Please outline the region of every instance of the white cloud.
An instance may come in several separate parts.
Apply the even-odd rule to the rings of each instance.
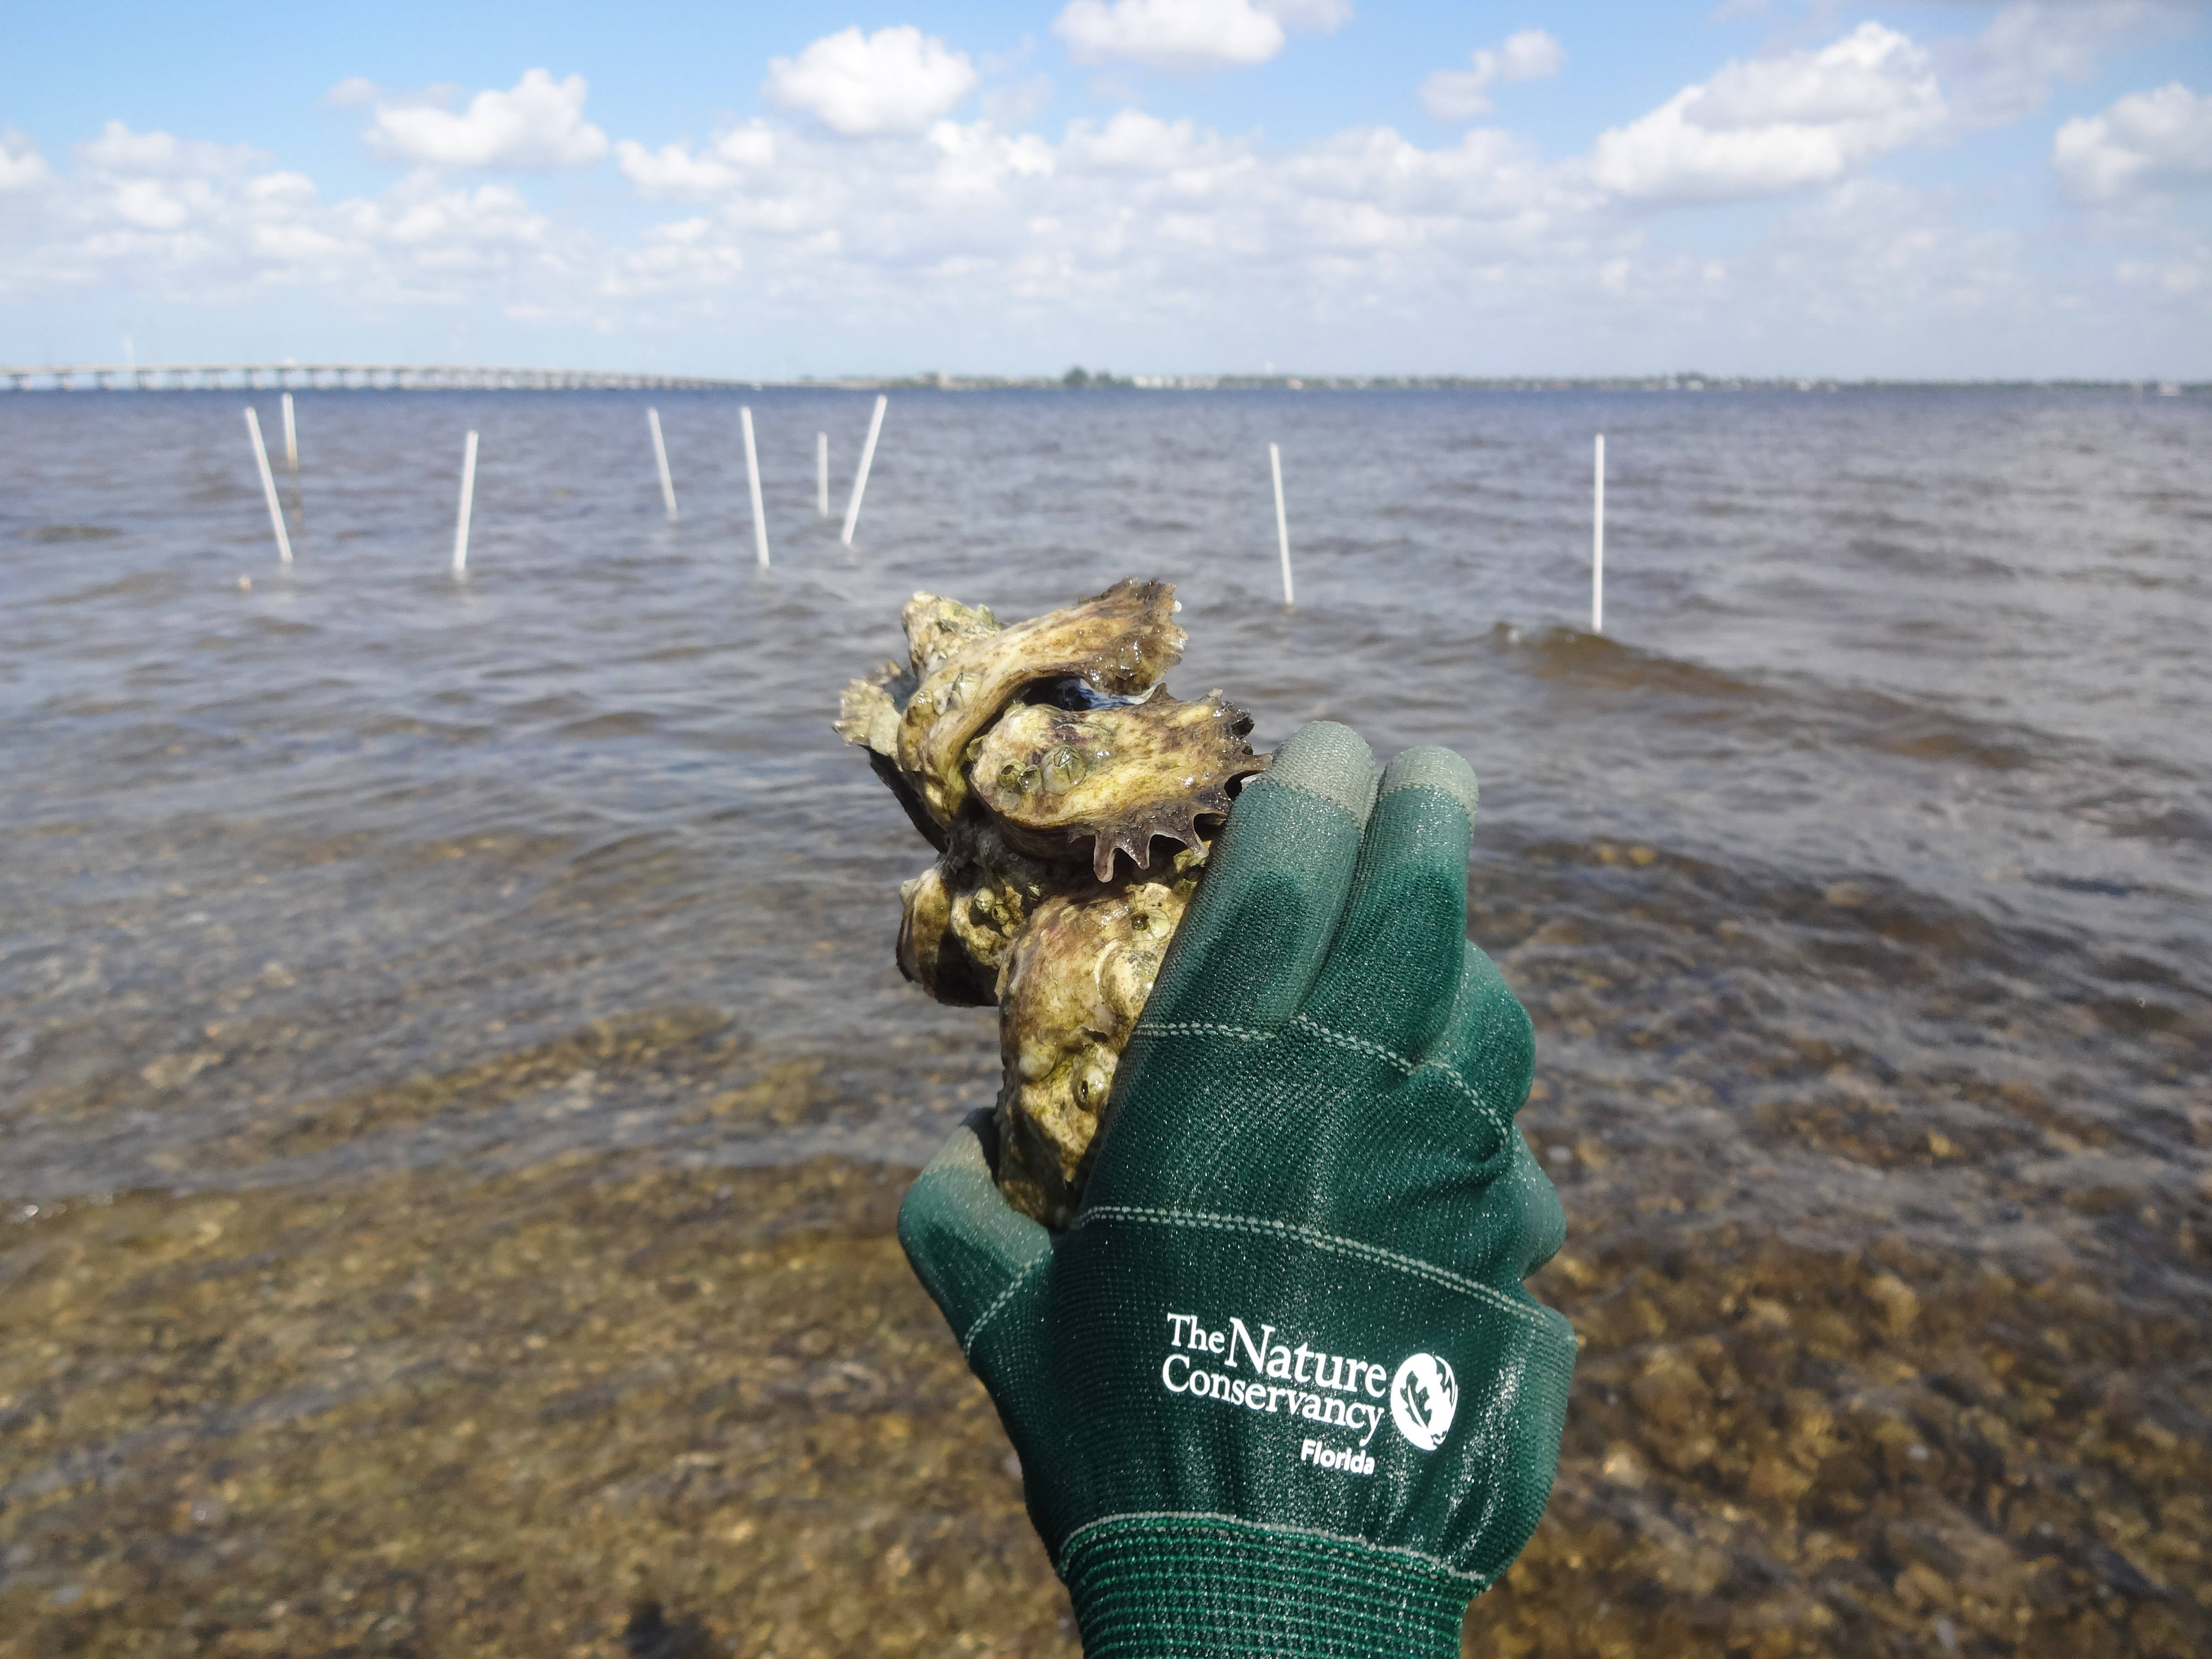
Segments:
[[[1691,86],[1639,120],[1600,135],[1588,161],[1592,179],[1619,197],[1652,201],[1719,200],[1778,194],[1833,181],[1856,164],[1940,131],[1946,118],[1944,102],[1929,54],[1901,33],[1869,21],[1823,49],[1729,64],[1705,82]]]
[[[1260,9],[1273,16],[1288,28],[1300,32],[1329,33],[1356,15],[1351,0],[1256,0]]]
[[[149,230],[173,230],[184,225],[191,216],[191,210],[166,182],[150,179],[125,179],[115,186],[111,204],[117,217],[132,228]]]
[[[2188,257],[2177,257],[2161,260],[2130,260],[2122,262],[2115,270],[2116,279],[2127,287],[2147,291],[2157,298],[2170,300],[2189,300],[2212,291],[2212,249]]]
[[[1284,47],[1285,20],[1249,0],[1072,0],[1051,26],[1077,64],[1095,64],[1129,62],[1173,74],[1188,74],[1255,65],[1273,59]],[[1301,6],[1290,9],[1300,20],[1321,9]]]
[[[1188,161],[1197,147],[1197,125],[1192,118],[1169,121],[1139,110],[1123,109],[1101,125],[1085,120],[1071,124],[1061,151],[1066,163],[1076,171],[1157,176]]]
[[[1304,319],[1332,342],[1381,314],[1502,318],[1572,304],[1626,305],[1684,292],[1709,301],[1729,282],[1645,250],[1642,222],[1618,213],[1578,162],[1548,162],[1524,140],[1492,130],[1430,149],[1384,127],[1354,128],[1284,151],[1194,122],[1127,108],[1048,138],[980,121],[938,120],[925,133],[859,146],[810,124],[748,120],[700,141],[613,146],[621,173],[642,198],[691,204],[646,231],[608,240],[557,225],[506,182],[458,189],[435,168],[419,168],[374,198],[325,204],[308,179],[252,154],[113,127],[79,151],[79,165],[32,245],[19,247],[0,220],[0,289],[80,289],[94,283],[149,283],[178,301],[233,300],[293,288],[346,304],[478,305],[550,326],[638,329],[728,317],[905,331],[913,337],[1004,340],[1013,326],[1056,331],[1069,319],[1188,331],[1206,349],[1260,312]]]
[[[254,163],[259,157],[250,147],[181,141],[164,131],[137,132],[117,119],[105,124],[99,137],[78,148],[78,157],[93,173],[103,177],[143,176],[171,179],[199,179],[206,175],[234,173]]]
[[[746,267],[740,252],[715,233],[713,222],[702,215],[649,228],[638,247],[618,257],[597,286],[599,295],[617,299],[677,295],[689,297],[727,289],[741,279]]]
[[[1699,247],[1656,237],[1595,266],[1593,281],[1580,289],[1591,324],[1632,352],[1638,341],[1665,338],[1684,351],[1672,364],[1698,362],[1711,347],[1734,362],[1761,362],[1788,373],[1923,375],[2019,371],[2016,341],[2047,313],[2053,296],[2030,276],[2024,239],[2005,228],[1975,225],[1970,204],[1945,191],[1925,191],[1877,175],[1848,179],[1767,217],[1756,236],[1718,258]]]
[[[2158,89],[2125,94],[2097,116],[2069,119],[2055,135],[2051,163],[2070,194],[2085,203],[2111,204],[2212,184],[2212,95],[2199,96],[2177,81]]]
[[[701,200],[740,185],[749,173],[769,167],[775,161],[779,143],[777,134],[763,122],[758,120],[725,132],[696,152],[688,143],[673,143],[653,151],[632,140],[623,140],[615,146],[618,167],[648,199]]]
[[[369,307],[469,307],[562,331],[546,339],[556,357],[593,332],[681,331],[684,353],[702,367],[778,373],[909,365],[924,349],[946,368],[1023,367],[1032,352],[1194,368],[1287,355],[1284,343],[1350,369],[1432,365],[1514,371],[1604,370],[1703,359],[1717,366],[2003,373],[2020,341],[2081,340],[2081,331],[2042,327],[2063,301],[2094,307],[2060,279],[2032,276],[2023,235],[1978,216],[1994,213],[1981,197],[1919,193],[1866,168],[1897,146],[1954,131],[1936,44],[1870,26],[1824,47],[1730,64],[1600,140],[1589,155],[1547,158],[1528,139],[1480,127],[1429,145],[1382,126],[1356,126],[1289,145],[1131,106],[1051,133],[1024,130],[1023,100],[974,102],[979,67],[918,32],[845,30],[776,67],[807,119],[773,111],[694,139],[601,144],[642,202],[682,203],[638,230],[613,217],[602,233],[546,214],[531,182],[472,180],[468,189],[446,172],[460,147],[442,143],[389,189],[325,201],[306,175],[255,152],[118,125],[74,150],[52,185],[0,197],[0,296],[137,289],[181,306],[252,301],[289,289],[325,301],[334,316]],[[2141,93],[2068,125],[2052,165],[2069,188],[2100,210],[2079,222],[2122,243],[2094,280],[2114,315],[2184,320],[2212,306],[2212,255],[2201,235],[2164,234],[2160,193],[2203,179],[2205,100],[2183,88]],[[1557,69],[1564,54],[1548,34],[1528,29],[1467,60],[1474,94]],[[1799,191],[1748,237],[1731,216],[1725,250],[1668,204]],[[46,163],[22,135],[0,136],[0,182],[38,183]],[[1341,21],[1341,5],[1250,10],[1282,27]],[[470,95],[411,107],[465,126]],[[582,129],[581,82],[562,97],[572,133]],[[381,129],[404,106],[367,94]]]
[[[1870,176],[1844,181],[1778,222],[1752,276],[1755,286],[1812,322],[1846,326],[1854,320],[1897,328],[2021,310],[2031,301],[2021,270],[2021,239],[2013,230],[1964,227],[1955,199],[1888,179]]]
[[[51,178],[51,169],[30,137],[18,130],[0,128],[0,192],[27,189]]]
[[[712,307],[741,268],[748,306],[815,317],[844,304],[878,319],[963,313],[1206,315],[1228,291],[1322,313],[1372,305],[1376,289],[1451,293],[1464,286],[1470,263],[1553,262],[1554,238],[1574,262],[1618,234],[1587,222],[1595,196],[1504,133],[1472,133],[1464,143],[1430,152],[1386,129],[1359,129],[1276,156],[1255,137],[1228,137],[1196,123],[1126,108],[1103,121],[1077,120],[1057,142],[981,122],[939,122],[918,141],[853,148],[802,131],[741,125],[702,143],[617,147],[623,169],[645,192],[698,203],[680,244],[655,247],[646,267],[628,257],[615,282],[655,284],[667,300]]]
[[[1053,103],[1057,89],[1050,76],[1039,74],[987,88],[978,103],[982,118],[995,126],[1010,129],[1030,125]]]
[[[545,69],[530,69],[511,90],[479,92],[462,114],[431,106],[380,102],[367,137],[373,152],[383,159],[403,163],[462,168],[541,170],[590,164],[606,154],[609,147],[605,133],[581,119],[588,84],[580,74],[556,82]]]
[[[1493,106],[1486,90],[1496,82],[1519,82],[1548,77],[1557,73],[1566,58],[1560,42],[1543,30],[1532,28],[1519,31],[1494,48],[1481,48],[1473,53],[1468,70],[1438,70],[1424,78],[1419,94],[1429,113],[1441,121],[1464,121],[1490,112]]]
[[[325,204],[306,174],[270,167],[267,157],[248,148],[195,143],[111,121],[94,139],[75,149],[73,169],[27,218],[0,220],[0,293],[16,295],[79,290],[96,283],[143,284],[173,303],[233,303],[279,289],[309,288],[350,302],[459,304],[487,282],[555,281],[576,254],[511,186],[488,185],[471,191],[448,187],[429,169],[411,173],[379,198]]]
[[[531,210],[520,193],[510,185],[486,184],[471,190],[448,186],[427,175],[418,175],[398,190],[376,200],[357,200],[343,204],[337,212],[341,222],[367,242],[395,244],[419,253],[426,267],[437,270],[477,269],[504,263],[502,253],[514,246],[542,244],[549,228],[548,221]]]
[[[2087,3],[2043,4],[2017,0],[2002,6],[1980,35],[1940,40],[1934,47],[1954,125],[1971,130],[2008,125],[2044,108],[2056,82],[2081,82],[2094,71],[2100,58],[2161,22],[2154,8],[2142,0],[2088,0]]]
[[[377,102],[381,95],[380,88],[366,77],[356,75],[343,78],[328,88],[319,101],[325,106],[343,108],[368,106]]]
[[[919,133],[963,102],[977,85],[978,75],[968,56],[910,26],[900,26],[866,35],[855,26],[812,41],[795,59],[773,58],[763,91],[778,104],[811,114],[836,132],[851,137]]]

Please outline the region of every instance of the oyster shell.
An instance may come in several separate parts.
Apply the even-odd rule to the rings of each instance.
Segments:
[[[1000,626],[988,607],[969,607],[942,597],[919,592],[901,613],[902,627],[908,641],[911,669],[916,684],[935,671],[944,661],[978,640],[1000,631]],[[914,685],[908,685],[905,694],[910,696]]]
[[[970,782],[977,799],[1002,821],[1015,844],[1048,858],[1091,842],[1094,873],[1101,883],[1111,879],[1116,852],[1126,854],[1134,868],[1149,869],[1151,842],[1158,836],[1203,851],[1198,817],[1225,816],[1232,804],[1227,786],[1257,769],[1248,742],[1252,718],[1224,702],[1217,690],[1198,702],[1182,702],[1158,690],[1140,703],[1087,710],[1063,710],[1045,703],[1011,708],[971,749]]]
[[[1042,682],[1073,679],[1109,697],[1147,694],[1177,661],[1187,635],[1172,620],[1172,586],[1163,582],[1128,580],[1085,601],[1006,629],[978,632],[957,648],[936,658],[904,707],[895,755],[900,771],[912,780],[932,817],[950,827],[968,794],[963,764],[968,744],[1026,689]],[[919,594],[906,610],[934,627],[947,602]],[[910,639],[917,670],[925,659],[923,645]]]
[[[902,973],[940,1002],[999,1006],[1003,1075],[997,1108],[1000,1185],[1012,1203],[1049,1225],[1064,1227],[1075,1213],[1118,1061],[1201,872],[1211,836],[1242,781],[1267,764],[1247,743],[1252,720],[1214,692],[1193,703],[1174,699],[1161,683],[1186,641],[1169,584],[1127,580],[1081,603],[1002,629],[988,610],[921,592],[903,610],[908,663],[889,662],[846,688],[834,728],[861,748],[939,855],[935,866],[903,884],[896,957]]]

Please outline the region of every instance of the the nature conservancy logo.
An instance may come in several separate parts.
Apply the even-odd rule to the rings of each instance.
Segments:
[[[1402,1361],[1393,1379],[1389,1396],[1394,1425],[1408,1441],[1425,1450],[1436,1449],[1448,1433],[1455,1413],[1457,1400],[1455,1376],[1447,1361],[1426,1352],[1417,1352]]]
[[[1358,1436],[1357,1445],[1338,1446],[1316,1437],[1303,1442],[1300,1461],[1347,1474],[1372,1474],[1376,1462],[1366,1451],[1384,1416],[1384,1401],[1395,1426],[1408,1443],[1424,1452],[1438,1448],[1449,1431],[1458,1402],[1455,1377],[1449,1363],[1436,1355],[1418,1352],[1395,1368],[1352,1356],[1325,1353],[1307,1345],[1278,1340],[1274,1325],[1261,1322],[1256,1333],[1240,1318],[1231,1318],[1225,1329],[1208,1329],[1195,1315],[1168,1313],[1170,1346],[1160,1371],[1161,1385],[1170,1394],[1204,1399],[1254,1413],[1286,1415]]]

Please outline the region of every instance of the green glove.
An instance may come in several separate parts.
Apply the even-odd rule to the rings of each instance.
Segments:
[[[1122,1062],[1083,1209],[1054,1237],[1002,1202],[988,1167],[987,1125],[961,1131],[917,1180],[900,1213],[901,1242],[994,1400],[1022,1461],[1029,1510],[1070,1590],[1088,1655],[1455,1656],[1464,1608],[1517,1554],[1549,1499],[1576,1345],[1569,1325],[1521,1285],[1564,1241],[1559,1201],[1511,1123],[1532,1079],[1531,1026],[1489,959],[1465,941],[1465,886],[1475,778],[1445,750],[1407,750],[1376,781],[1367,746],[1347,728],[1320,722],[1299,731],[1238,799]]]

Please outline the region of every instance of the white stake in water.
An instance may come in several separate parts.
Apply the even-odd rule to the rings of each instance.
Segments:
[[[282,410],[288,471],[295,474],[298,470],[298,451],[293,396],[288,391],[282,397]]]
[[[255,410],[250,404],[244,412],[283,564],[288,566],[294,561],[270,462]]]
[[[465,575],[472,510],[473,490],[478,447],[478,433],[471,429],[466,435],[453,565],[455,576]]]
[[[741,422],[758,566],[763,568],[769,568],[770,559],[751,410],[749,406],[740,406]]]
[[[1279,446],[1270,442],[1269,451],[1278,525],[1279,544],[1285,605],[1294,607],[1292,573],[1287,530],[1286,515]]]
[[[1602,635],[1603,630],[1603,567],[1605,482],[1605,441],[1603,434],[1596,434],[1595,447],[1592,613],[1591,627],[1594,634]]]
[[[648,421],[668,521],[676,522],[678,517],[675,495],[657,408],[648,408]]]
[[[842,544],[849,548],[852,543],[872,463],[887,404],[887,397],[880,394],[876,401],[843,525],[841,538]]]
[[[829,477],[829,449],[826,432],[817,432],[817,509],[819,516],[827,517],[830,512]]]

